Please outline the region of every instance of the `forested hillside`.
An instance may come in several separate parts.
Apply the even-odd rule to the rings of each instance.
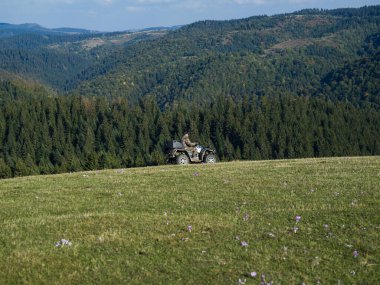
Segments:
[[[130,33],[55,35],[30,34],[13,36],[0,39],[0,69],[4,70],[0,75],[0,177],[118,167],[153,165],[165,163],[163,148],[165,140],[179,139],[186,128],[192,131],[191,139],[215,147],[221,161],[240,159],[268,159],[360,155],[380,155],[380,80],[379,65],[380,5],[356,9],[322,10],[308,10],[276,16],[263,16],[231,21],[204,21],[173,30],[155,30]]]
[[[104,74],[115,67],[115,63],[123,52],[123,47],[132,45],[139,42],[152,39],[163,36],[167,33],[167,29],[158,29],[133,32],[98,33],[90,33],[89,31],[74,29],[75,33],[71,32],[67,29],[61,29],[51,30],[40,27],[38,28],[24,28],[23,30],[24,25],[17,26],[17,28],[9,28],[3,27],[0,23],[0,70],[15,73],[27,79],[38,81],[60,92],[66,92],[77,86],[80,82],[98,75]]]
[[[31,23],[21,24],[18,25],[5,23],[0,23],[0,38],[7,38],[12,37],[18,35],[33,34],[48,35],[69,35],[76,34],[74,35],[83,34],[87,34],[96,33],[95,31],[91,31],[83,29],[67,28],[49,29],[36,24]]]
[[[205,21],[186,26],[159,39],[127,48],[123,56],[118,58],[114,71],[90,81],[84,82],[78,90],[79,95],[97,95],[113,97],[122,96],[134,100],[148,94],[154,94],[161,107],[181,99],[208,103],[220,95],[229,95],[240,99],[243,95],[258,96],[284,93],[300,96],[325,96],[321,91],[321,86],[332,83],[327,78],[333,71],[347,67],[362,59],[372,62],[372,57],[376,57],[377,44],[379,32],[380,6],[357,9],[345,9],[329,11],[307,10],[285,15],[256,17],[241,20],[225,21]],[[340,97],[339,90],[333,88],[328,97]],[[359,83],[356,87],[360,90],[366,88]]]
[[[320,93],[332,99],[344,100],[359,105],[365,102],[369,102],[378,107],[380,106],[380,52],[377,52],[375,55],[362,58],[346,65],[342,68],[332,71],[325,77],[323,86]]]

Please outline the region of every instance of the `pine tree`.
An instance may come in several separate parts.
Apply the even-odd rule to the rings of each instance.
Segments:
[[[10,167],[6,164],[3,158],[0,158],[0,179],[4,178],[8,178],[12,176],[12,172]]]

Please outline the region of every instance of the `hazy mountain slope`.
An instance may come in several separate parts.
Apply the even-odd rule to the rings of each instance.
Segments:
[[[42,96],[55,96],[58,94],[51,89],[45,86],[33,81],[28,81],[14,74],[2,72],[0,72],[0,101],[5,100],[12,99],[37,97]]]
[[[4,38],[11,37],[16,35],[29,34],[33,33],[42,35],[75,34],[88,34],[96,32],[83,29],[67,28],[49,29],[41,26],[37,24],[31,23],[21,24],[17,25],[5,23],[0,23],[0,38]]]
[[[356,9],[342,9],[330,11],[307,10],[285,15],[254,17],[240,20],[226,21],[205,21],[186,26],[159,39],[139,44],[125,49],[115,61],[114,71],[82,84],[76,92],[84,95],[125,96],[133,101],[147,94],[153,94],[161,105],[169,104],[178,99],[188,99],[199,102],[210,101],[218,95],[229,95],[236,97],[269,94],[288,93],[296,95],[315,95],[321,87],[321,81],[333,70],[358,60],[363,56],[361,52],[366,45],[366,39],[379,33],[380,6],[375,6]]]
[[[98,33],[85,32],[81,33],[73,32],[77,30],[65,29],[49,30],[36,25],[26,28],[24,24],[7,31],[12,31],[11,35],[1,37],[2,31],[6,30],[1,28],[4,24],[0,25],[0,71],[1,70],[17,74],[23,77],[39,81],[56,89],[63,91],[67,91],[74,87],[81,81],[105,73],[114,66],[121,46],[129,46],[139,42],[163,36],[167,33],[167,29],[159,29],[130,32]],[[18,33],[12,33],[14,29]]]
[[[363,58],[347,65],[342,68],[333,71],[324,78],[324,83],[321,93],[332,99],[344,100],[352,102],[356,104],[360,104],[364,102],[368,102],[380,107],[380,52],[372,56]]]

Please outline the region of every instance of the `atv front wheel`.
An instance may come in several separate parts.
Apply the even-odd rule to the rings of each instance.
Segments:
[[[205,157],[204,162],[207,163],[211,163],[209,164],[213,163],[216,163],[216,158],[214,154],[209,154]]]
[[[189,164],[190,161],[188,156],[185,154],[181,154],[177,156],[176,159],[177,164],[181,164],[186,165],[184,164]]]

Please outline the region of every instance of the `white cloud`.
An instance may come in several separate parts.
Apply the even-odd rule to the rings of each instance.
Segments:
[[[173,0],[136,0],[137,3],[146,4],[161,4],[174,3],[179,1]],[[181,2],[180,0],[179,2]]]
[[[146,8],[139,6],[128,6],[125,8],[127,12],[135,13],[136,12],[140,12],[146,10]]]
[[[196,10],[204,7],[205,6],[203,2],[199,1],[183,1],[183,3],[178,4],[178,6],[179,8],[190,9]]]
[[[37,1],[34,1],[34,3],[39,4],[54,4],[52,5],[57,4],[74,4],[78,1],[76,0],[41,0]]]
[[[98,15],[98,13],[96,11],[90,10],[87,12],[88,16],[93,17],[97,17]]]
[[[47,5],[60,5],[73,4],[84,5],[103,4],[108,5],[113,4],[113,3],[118,0],[18,0],[14,3],[21,6],[22,5],[32,5],[36,6]],[[0,0],[6,2],[11,2],[15,0],[13,0]]]
[[[262,5],[269,4],[275,4],[273,5],[282,4],[303,4],[308,3],[315,2],[315,0],[229,0],[229,2],[230,2],[241,5],[248,4]]]
[[[136,5],[131,5],[127,7],[128,10],[133,11],[142,10],[138,8],[144,7],[146,9],[144,10],[152,9],[156,9],[164,6],[167,7],[171,7],[183,9],[190,9],[194,10],[198,9],[203,8],[208,5],[212,4],[216,4],[220,3],[220,0],[205,1],[195,0],[133,0],[132,2]],[[208,3],[208,2],[212,2],[213,3]]]
[[[312,2],[314,1],[308,0],[289,0],[290,3],[297,4],[303,4]]]
[[[103,6],[112,6],[110,5],[114,4],[114,0],[97,0],[98,3]]]
[[[233,0],[234,3],[239,4],[256,4],[260,5],[270,3],[268,2],[273,2],[269,0]]]

